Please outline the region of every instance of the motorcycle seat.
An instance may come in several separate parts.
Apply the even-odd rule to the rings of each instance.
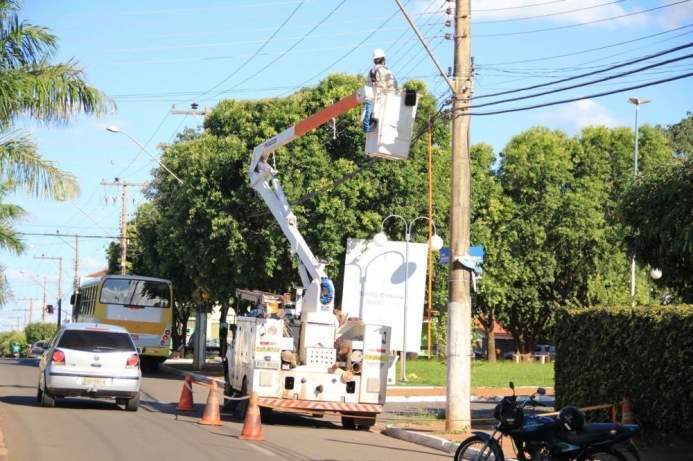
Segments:
[[[566,442],[575,445],[584,446],[591,445],[611,440],[616,440],[623,436],[626,429],[624,425],[613,423],[595,423],[591,424],[586,424],[581,432],[570,431],[562,432],[559,437]]]

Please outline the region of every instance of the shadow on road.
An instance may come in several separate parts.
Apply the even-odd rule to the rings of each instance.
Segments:
[[[35,358],[21,358],[17,359],[13,358],[4,358],[0,359],[0,363],[6,363],[14,365],[26,366],[31,367],[38,367],[39,359]]]
[[[120,410],[120,407],[114,402],[103,400],[80,398],[58,398],[56,401],[56,407],[61,408],[82,409],[105,410]],[[38,407],[40,406],[35,395],[26,396],[25,394],[21,396],[6,396],[0,397],[0,402],[12,405]],[[17,386],[20,387],[28,387],[26,386]]]
[[[439,456],[448,459],[450,458],[450,455],[444,454],[443,452],[437,453],[431,453],[431,451],[427,451],[415,450],[408,448],[402,448],[388,445],[378,444],[369,444],[360,442],[356,442],[334,439],[325,439],[329,442],[346,444],[350,445],[367,446],[373,447],[381,449],[386,449],[396,451],[401,451],[409,453],[418,453],[427,454],[433,456]],[[394,452],[392,456],[396,456]]]

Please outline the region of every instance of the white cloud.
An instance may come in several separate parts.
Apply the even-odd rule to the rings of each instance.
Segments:
[[[622,126],[628,125],[627,123],[617,119],[609,113],[608,109],[593,99],[584,99],[567,104],[559,109],[548,110],[539,115],[541,122],[553,128],[559,128],[571,134],[575,134],[587,126],[604,125],[609,127]]]
[[[472,9],[473,21],[480,26],[486,21],[503,20],[515,20],[513,25],[527,29],[537,28],[538,21],[558,25],[566,25],[582,23],[619,16],[645,9],[645,6],[625,8],[613,0],[565,0],[561,1],[541,0],[507,0],[491,2],[487,0],[472,0]],[[648,23],[648,14],[630,16],[620,19],[599,22],[588,27],[616,28],[617,27],[643,25]],[[411,9],[412,13],[430,15],[431,2],[427,0],[418,0]],[[455,4],[446,2],[441,4],[438,10],[439,15],[445,15],[445,10]],[[522,18],[540,16],[533,20],[520,20]],[[565,12],[567,14],[555,14]]]
[[[80,263],[82,271],[91,273],[104,268],[107,266],[107,261],[102,258],[96,258],[92,256],[87,256],[82,258]]]
[[[687,3],[680,4],[664,9],[658,17],[658,21],[663,27],[670,28],[678,27],[690,22],[693,18],[693,4]]]

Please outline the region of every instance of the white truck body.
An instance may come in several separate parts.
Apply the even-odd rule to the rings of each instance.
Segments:
[[[382,411],[385,401],[390,343],[390,327],[365,324],[359,320],[350,320],[340,327],[334,326],[331,331],[334,338],[327,344],[311,341],[313,347],[306,347],[305,359],[300,362],[285,360],[290,357],[295,358],[302,332],[316,330],[302,328],[302,324],[280,319],[247,317],[237,317],[231,332],[231,341],[226,354],[228,380],[231,388],[239,393],[246,394],[256,392],[261,406],[280,409],[284,408],[309,412],[333,411],[348,414],[376,414]],[[324,329],[323,341],[329,333]],[[293,337],[284,334],[293,333]]]

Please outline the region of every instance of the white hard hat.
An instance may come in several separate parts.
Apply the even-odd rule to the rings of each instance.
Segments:
[[[383,50],[381,49],[375,49],[373,52],[373,57],[374,61],[376,59],[385,58],[385,54]]]

